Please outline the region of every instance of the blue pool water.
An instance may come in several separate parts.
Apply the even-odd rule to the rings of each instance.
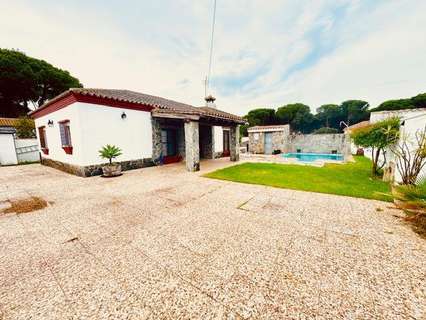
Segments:
[[[342,161],[343,159],[343,155],[339,154],[326,154],[306,153],[285,153],[287,154],[282,154],[282,157],[287,158],[295,158],[299,161],[306,162],[312,162],[316,160],[333,160]]]

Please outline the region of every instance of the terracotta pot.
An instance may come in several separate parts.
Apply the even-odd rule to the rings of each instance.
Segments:
[[[103,176],[106,177],[112,177],[119,176],[122,174],[121,171],[121,164],[107,164],[109,165],[102,166]]]

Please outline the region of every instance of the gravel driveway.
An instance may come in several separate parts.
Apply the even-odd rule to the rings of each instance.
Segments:
[[[45,209],[29,213],[0,215],[0,319],[242,319],[324,319],[426,319],[426,243],[396,217],[400,213],[382,202],[211,180],[185,171],[181,164],[125,172],[122,177],[112,179],[75,177],[47,167],[32,165],[0,168],[0,208],[5,206],[4,200],[40,196],[50,203]],[[202,164],[203,171],[230,164],[222,159]]]

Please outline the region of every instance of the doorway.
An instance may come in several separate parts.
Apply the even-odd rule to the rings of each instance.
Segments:
[[[161,132],[161,137],[162,153],[164,164],[176,162],[180,162],[181,158],[178,154],[177,141],[177,130],[172,128],[168,128],[166,129],[162,129]]]
[[[223,156],[225,157],[230,156],[230,131],[228,130],[223,130]]]
[[[272,134],[271,132],[267,132],[263,135],[265,135],[264,146],[264,153],[267,154],[272,154]]]

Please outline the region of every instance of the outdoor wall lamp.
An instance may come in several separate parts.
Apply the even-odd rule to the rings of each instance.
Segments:
[[[53,127],[54,123],[53,120],[48,120],[48,123],[47,123],[49,127]]]
[[[125,112],[124,111],[121,115],[121,117],[123,120],[127,118],[127,116]]]

